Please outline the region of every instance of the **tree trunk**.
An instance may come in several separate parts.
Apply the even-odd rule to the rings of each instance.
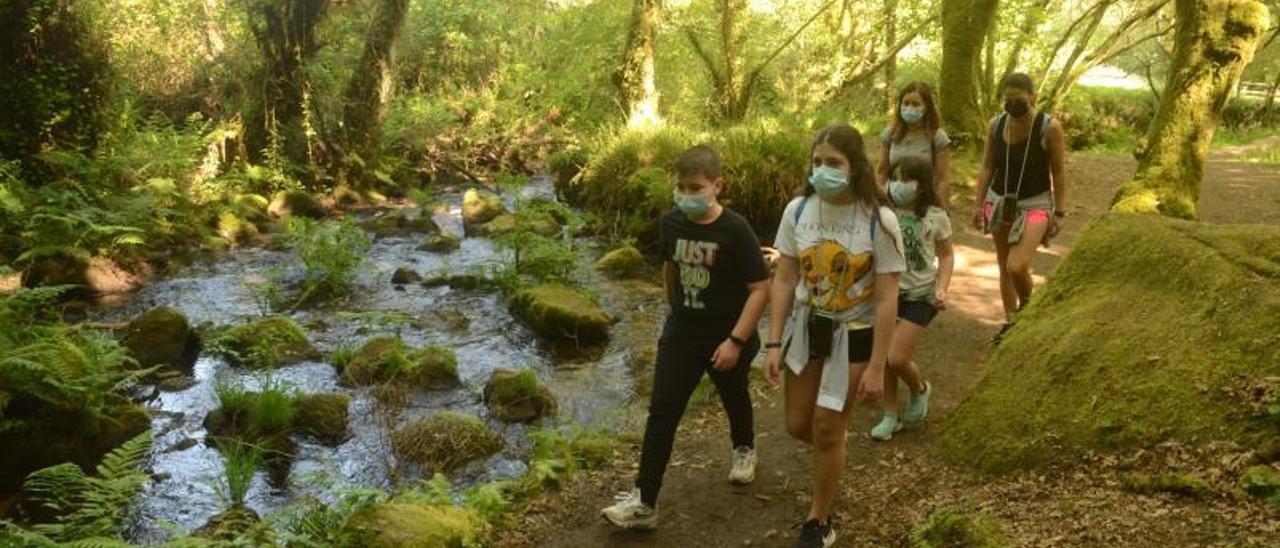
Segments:
[[[315,29],[327,8],[330,0],[253,0],[249,5],[249,25],[263,57],[263,67],[254,84],[244,115],[245,146],[252,162],[272,156],[279,156],[295,165],[308,165],[309,150],[302,118],[306,86],[302,69],[319,48],[315,38]]]
[[[1016,71],[1021,63],[1022,54],[1028,44],[1032,41],[1036,31],[1047,17],[1054,0],[1039,0],[1038,4],[1025,12],[1012,46],[1005,60],[1003,71],[992,79],[990,88],[991,92],[990,98],[992,106],[1002,103],[1001,91],[996,80]]]
[[[622,67],[615,76],[621,104],[628,117],[628,125],[634,127],[657,123],[660,119],[658,115],[658,97],[655,81],[655,47],[658,27],[662,12],[662,0],[635,0],[633,8],[630,28],[625,48]]]
[[[1174,217],[1193,219],[1197,216],[1196,205],[1199,195],[1204,163],[1221,113],[1234,86],[1255,52],[1269,19],[1267,8],[1257,0],[1176,0],[1176,30],[1174,55],[1157,113],[1144,139],[1135,152],[1139,162],[1133,180],[1121,186],[1113,202],[1113,211],[1156,213]]]
[[[1280,90],[1280,71],[1277,71],[1276,77],[1275,79],[1269,88],[1262,111],[1265,116],[1270,114],[1274,105],[1278,90]]]
[[[745,0],[717,0],[717,6],[720,16],[721,72],[721,88],[717,90],[717,101],[720,117],[729,122],[741,120],[745,115],[749,96],[740,89],[742,77],[742,62],[738,51],[739,39],[738,19],[740,14],[745,10],[746,4]]]
[[[391,49],[402,25],[407,11],[408,0],[382,0],[378,5],[367,34],[364,49],[357,69],[353,74],[346,89],[343,114],[345,138],[348,153],[357,153],[362,159],[371,164],[376,162],[378,157],[381,115],[393,81],[391,70]]]
[[[943,49],[939,80],[940,107],[944,118],[944,124],[959,143],[977,142],[982,136],[986,118],[980,107],[979,94],[981,87],[978,81],[978,70],[984,43],[994,24],[998,0],[942,0]]]
[[[898,0],[885,0],[883,16],[885,20],[884,42],[886,59],[884,61],[885,109],[891,115],[895,112],[897,96],[896,84],[898,52],[894,48],[897,41],[897,18],[896,13],[898,6]]]

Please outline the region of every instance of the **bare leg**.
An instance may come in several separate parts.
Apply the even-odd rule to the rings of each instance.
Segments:
[[[785,419],[788,434],[793,438],[811,445],[813,444],[813,433],[814,411],[822,374],[823,362],[819,360],[808,363],[800,375],[794,374],[790,368],[783,364],[784,374],[784,397]]]
[[[812,432],[815,450],[814,455],[813,499],[810,511],[807,519],[815,519],[823,523],[828,522],[830,509],[838,490],[841,473],[845,465],[846,451],[845,447],[847,418],[854,405],[852,398],[861,379],[861,375],[866,363],[851,364],[849,399],[841,412],[816,407],[814,412]]]
[[[1011,318],[1018,308],[1017,295],[1010,274],[1007,270],[1007,265],[1010,251],[1010,247],[1007,240],[1008,236],[1008,229],[1000,228],[995,231],[992,236],[995,244],[998,268],[1000,276],[999,284],[1002,301],[1007,320]]]
[[[917,324],[907,321],[899,321],[895,327],[893,339],[888,358],[888,370],[904,381],[910,389],[912,393],[917,395],[923,393],[925,389],[922,375],[913,360],[914,354],[921,340],[925,329]]]
[[[886,368],[884,376],[885,381],[883,394],[879,402],[879,406],[883,411],[897,413],[899,406],[899,402],[897,397],[898,377],[896,371],[892,369],[892,364],[890,361],[890,367]]]
[[[1031,272],[1031,262],[1035,255],[1037,247],[1043,238],[1048,228],[1048,223],[1027,223],[1021,240],[1007,249],[1006,256],[1002,261],[1004,265],[1003,270],[1007,272],[1016,293],[1017,303],[1015,310],[1020,309],[1028,303],[1032,294],[1033,283]]]

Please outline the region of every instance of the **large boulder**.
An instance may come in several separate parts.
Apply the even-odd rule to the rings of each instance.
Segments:
[[[341,377],[343,383],[352,386],[364,386],[395,381],[402,381],[413,386],[429,389],[442,389],[456,386],[459,381],[456,358],[453,352],[446,348],[433,346],[417,349],[411,348],[397,337],[377,337],[367,341],[342,368]]]
[[[530,422],[555,412],[557,407],[556,399],[549,390],[538,383],[536,376],[531,369],[516,370],[506,369],[497,369],[491,375],[484,388],[483,398],[491,413],[501,420],[512,422]]]
[[[432,505],[392,502],[365,507],[348,518],[342,530],[341,546],[372,548],[451,548],[476,545],[484,528],[484,521],[474,510],[448,505]]]
[[[211,342],[210,347],[211,351],[225,358],[233,365],[258,369],[282,366],[317,358],[319,354],[309,341],[304,331],[292,319],[282,316],[270,316],[229,328]]]
[[[141,367],[167,366],[190,373],[199,354],[200,344],[199,337],[182,313],[172,307],[156,307],[131,320],[125,329],[122,344]]]
[[[434,221],[428,212],[423,211],[412,217],[403,209],[397,209],[365,221],[361,223],[361,227],[379,237],[401,237],[413,234],[434,234],[440,232],[440,228]]]
[[[462,206],[462,214],[465,227],[470,231],[470,227],[487,223],[500,215],[508,213],[507,209],[498,196],[492,193],[476,189],[468,189],[464,195]]]
[[[596,303],[581,291],[563,285],[547,284],[521,289],[511,300],[511,310],[530,325],[539,335],[555,340],[573,341],[582,346],[607,341],[609,328],[613,321]]]
[[[448,473],[471,461],[492,455],[503,448],[503,440],[478,417],[454,412],[440,412],[421,419],[395,431],[392,436],[392,447],[398,458],[421,465],[432,472]]]
[[[348,438],[347,426],[350,397],[344,394],[330,393],[321,393],[317,394],[303,394],[296,397],[294,403],[296,413],[293,420],[293,430],[298,433],[309,436],[326,445],[338,445]]]
[[[595,266],[597,270],[613,278],[619,279],[636,277],[642,275],[647,268],[647,264],[641,252],[633,246],[624,246],[607,253],[596,262]]]
[[[517,228],[517,218],[514,214],[504,213],[484,223],[468,224],[464,226],[467,236],[475,237],[494,238],[509,233]]]
[[[284,218],[295,216],[316,219],[322,219],[328,216],[328,211],[320,200],[305,192],[298,190],[292,191],[283,191],[276,194],[268,206],[267,211],[272,215],[278,218]]]

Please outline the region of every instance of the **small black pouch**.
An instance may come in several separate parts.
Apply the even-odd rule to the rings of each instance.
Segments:
[[[1002,222],[1012,222],[1017,218],[1018,208],[1018,198],[1017,194],[1004,194],[1001,215]]]
[[[835,324],[834,320],[828,317],[811,313],[808,318],[809,359],[826,358],[831,354]]]

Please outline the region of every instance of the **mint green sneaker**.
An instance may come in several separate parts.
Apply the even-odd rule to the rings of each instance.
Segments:
[[[893,435],[903,429],[903,425],[898,419],[897,413],[885,411],[881,420],[877,425],[872,428],[870,435],[872,439],[883,441],[887,441],[891,439]]]
[[[910,394],[903,416],[904,420],[911,423],[922,421],[928,416],[929,402],[931,394],[931,385],[926,380],[924,383],[924,392],[920,394]]]

